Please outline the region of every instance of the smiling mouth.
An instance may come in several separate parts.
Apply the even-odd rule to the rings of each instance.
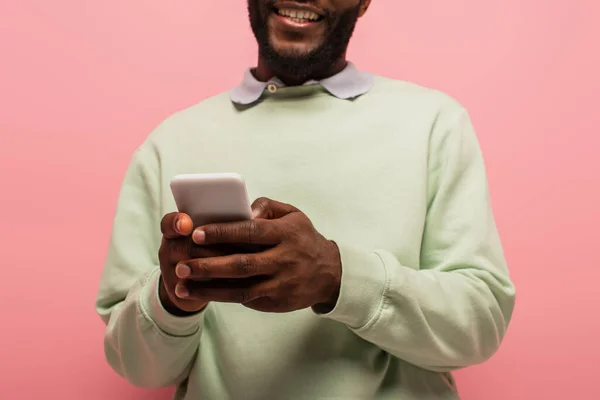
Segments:
[[[303,10],[292,8],[287,8],[284,7],[280,8],[274,8],[273,12],[279,16],[290,20],[296,23],[303,24],[310,23],[314,23],[322,21],[324,17],[312,11],[308,10]]]

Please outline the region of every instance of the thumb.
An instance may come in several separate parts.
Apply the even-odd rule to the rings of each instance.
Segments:
[[[253,202],[252,207],[252,218],[255,219],[259,218],[264,219],[277,219],[294,212],[299,212],[299,210],[293,206],[288,204],[269,199],[270,198],[262,197]]]

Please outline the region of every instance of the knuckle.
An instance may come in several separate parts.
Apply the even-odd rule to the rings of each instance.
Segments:
[[[255,267],[251,260],[249,256],[243,254],[238,257],[236,265],[236,271],[237,275],[244,276],[250,276],[253,274]]]
[[[277,233],[279,224],[278,223],[273,221],[274,222],[261,224],[260,223],[256,223],[256,229],[261,236],[268,236],[274,233]]]
[[[206,231],[207,236],[211,236],[210,235],[211,232],[213,236],[219,237],[217,238],[225,237],[227,234],[227,225],[223,224],[215,224],[217,225],[212,225],[212,232]]]
[[[220,237],[222,234],[223,230],[220,225],[211,225],[213,224],[203,227],[203,229],[205,233],[207,238],[216,237]]]
[[[273,215],[272,214],[272,208],[271,206],[272,202],[269,198],[263,197],[259,197],[254,203],[252,207],[254,209],[258,210],[263,218],[270,219],[272,219]]]
[[[290,287],[289,282],[283,279],[276,279],[273,283],[273,288],[272,286],[273,294],[277,295],[281,293],[286,293],[290,292],[291,294],[291,291],[289,291]]]
[[[257,208],[263,209],[267,208],[270,202],[270,199],[266,197],[260,197],[256,199],[253,205]]]
[[[277,277],[284,271],[285,263],[283,263],[281,257],[283,257],[285,253],[281,253],[275,258],[272,256],[266,256],[260,259],[264,266],[265,271],[269,273],[266,274]]]
[[[161,231],[163,234],[167,234],[171,232],[173,229],[173,224],[174,218],[176,214],[174,213],[171,213],[164,215],[160,223]]]
[[[246,229],[248,237],[248,243],[250,244],[254,244],[255,240],[255,239],[260,233],[261,227],[260,229],[259,225],[253,220],[246,222]]]
[[[281,293],[285,293],[285,291],[286,287],[285,282],[280,279],[274,279],[265,294],[265,296],[267,296],[279,298]]]
[[[297,253],[293,250],[289,248],[283,248],[282,246],[282,251],[278,255],[276,266],[278,270],[284,271],[293,267],[296,262],[297,258]]]
[[[301,242],[306,236],[303,232],[303,227],[299,224],[291,224],[289,225],[288,225],[286,230],[285,230],[287,238],[295,242]]]
[[[194,275],[200,278],[205,277],[207,277],[210,273],[209,269],[207,264],[203,262],[198,262],[193,266],[194,270]]]

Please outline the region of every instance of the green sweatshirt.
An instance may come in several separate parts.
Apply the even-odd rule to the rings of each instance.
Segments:
[[[445,94],[405,82],[377,77],[370,92],[353,100],[340,100],[317,85],[281,88],[250,107],[235,107],[226,94],[217,95],[166,119],[134,153],[120,192],[108,254],[96,303],[97,311],[106,324],[105,355],[112,368],[132,384],[150,389],[178,385],[176,399],[254,400],[303,399],[457,399],[458,395],[451,371],[486,361],[497,351],[511,318],[515,297],[491,208],[484,163],[478,142],[466,110]],[[171,315],[162,307],[158,296],[160,229],[162,215],[176,210],[168,182],[177,173],[238,172],[246,179],[251,200],[263,196],[294,205],[307,214],[321,234],[339,244],[342,262],[342,282],[338,304],[329,314],[319,315],[310,309],[283,314],[263,313],[235,304],[212,303],[200,314],[184,318]]]

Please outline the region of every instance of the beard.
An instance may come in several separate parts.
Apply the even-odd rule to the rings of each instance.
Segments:
[[[248,10],[251,28],[257,41],[259,54],[276,73],[288,77],[293,77],[300,80],[305,80],[313,76],[326,75],[333,65],[345,55],[348,45],[356,26],[360,11],[360,3],[355,7],[337,15],[327,14],[322,22],[326,24],[326,33],[322,43],[314,49],[308,52],[296,51],[279,51],[273,47],[269,39],[270,35],[267,21],[275,0],[270,0],[264,8],[260,7],[259,0],[248,0]]]

